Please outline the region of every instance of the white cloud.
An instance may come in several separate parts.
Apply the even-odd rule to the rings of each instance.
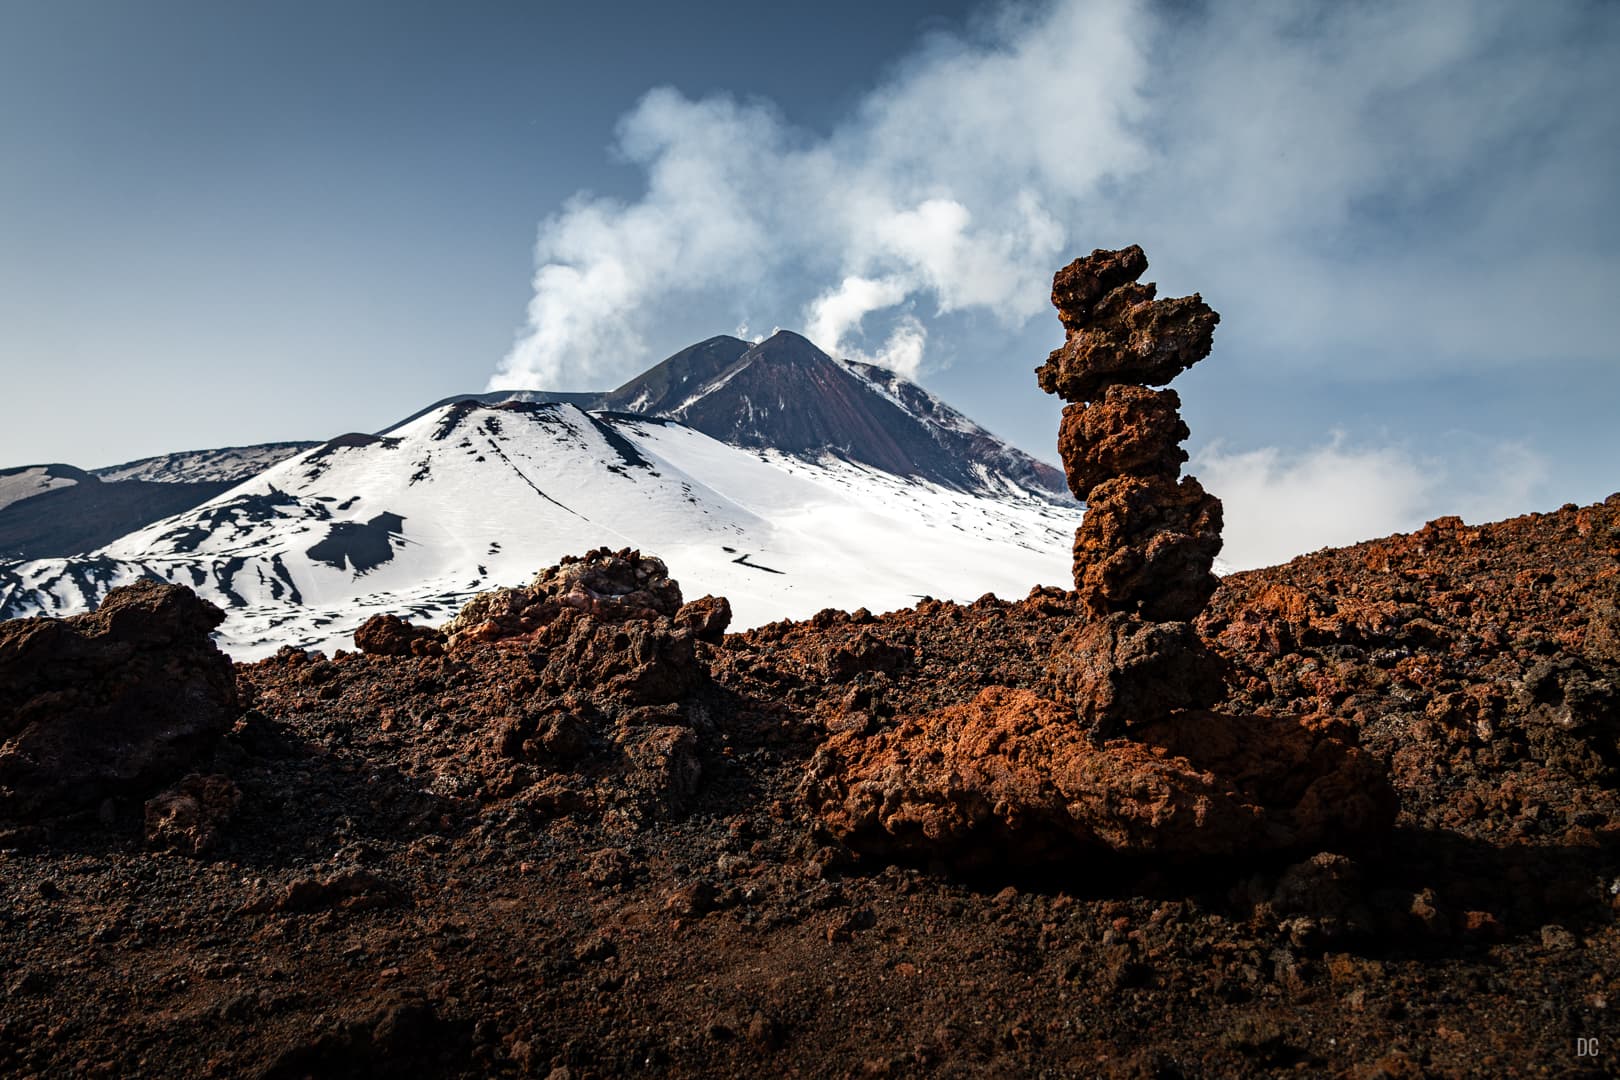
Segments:
[[[836,287],[813,300],[809,306],[806,327],[807,337],[835,355],[844,350],[848,335],[860,332],[863,321],[868,314],[898,304],[912,292],[914,287],[904,278],[897,276],[876,280],[852,275],[847,277]]]
[[[870,318],[896,362],[927,370],[920,348],[943,315],[981,316],[982,337],[956,354],[1001,363],[1009,332],[1046,313],[1051,271],[1091,247],[1143,242],[1168,293],[1201,290],[1223,314],[1224,349],[1279,365],[1341,364],[1350,355],[1367,370],[1454,369],[1545,355],[1613,359],[1605,298],[1620,290],[1612,249],[1620,233],[1608,206],[1620,173],[1620,66],[1610,62],[1620,37],[1620,7],[1483,0],[1356,4],[1153,6],[1120,0],[1056,0],[997,8],[969,34],[930,37],[826,136],[799,131],[769,106],[714,96],[695,101],[668,87],[650,91],[619,126],[616,152],[645,173],[645,194],[628,203],[582,194],[541,224],[527,325],[491,385],[577,388],[610,383],[655,359],[649,341],[673,316],[712,311],[715,328],[745,321],[800,325],[825,348],[847,348]]]
[[[1224,545],[1218,565],[1223,572],[1278,564],[1302,553],[1414,530],[1435,517],[1454,514],[1476,523],[1524,512],[1533,491],[1546,478],[1546,462],[1526,447],[1511,442],[1488,447],[1460,437],[1454,453],[1443,457],[1421,456],[1395,446],[1353,446],[1337,434],[1324,444],[1291,453],[1272,447],[1236,452],[1214,443],[1196,453],[1186,469],[1224,503]]]

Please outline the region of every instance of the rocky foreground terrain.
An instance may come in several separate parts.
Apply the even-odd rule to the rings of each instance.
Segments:
[[[0,1072],[17,1075],[757,1075],[1606,1075],[1620,1046],[1620,744],[1620,499],[1476,528],[1457,522],[1226,578],[1197,627],[1228,668],[1229,714],[1323,716],[1387,768],[1400,808],[1392,831],[1372,845],[1272,853],[1079,855],[1040,866],[865,854],[835,840],[813,804],[831,742],[974,701],[984,686],[1052,695],[1044,658],[1077,616],[1075,595],[1054,590],[963,606],[929,602],[879,618],[859,611],[721,637],[725,606],[707,599],[681,606],[663,581],[615,611],[501,602],[458,638],[383,620],[361,637],[371,652],[285,653],[227,675],[205,638],[214,613],[173,587],[136,588],[91,617],[0,623],[0,722],[6,725],[0,869]],[[56,742],[53,774],[27,776],[17,760],[19,722],[117,708],[147,754]]]
[[[1071,489],[1089,505],[1075,541],[1075,591],[1036,589],[1023,601],[929,602],[885,615],[833,611],[730,635],[724,598],[687,599],[654,556],[602,548],[541,571],[530,586],[478,594],[443,628],[378,614],[331,656],[288,648],[254,665],[231,664],[208,637],[223,613],[184,587],[148,582],[112,591],[94,614],[0,623],[0,1074],[48,1076],[977,1076],[1604,1076],[1620,1058],[1620,499],[1477,527],[1446,517],[1419,531],[1216,580],[1221,503],[1180,471],[1187,429],[1167,382],[1208,354],[1218,317],[1196,296],[1158,300],[1139,247],[1077,259],[1054,282],[1067,341],[1037,374],[1067,401],[1060,444]]]

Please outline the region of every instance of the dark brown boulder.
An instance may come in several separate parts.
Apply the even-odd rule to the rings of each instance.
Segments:
[[[1118,613],[1078,624],[1060,635],[1051,663],[1051,673],[1059,688],[1074,702],[1075,711],[1086,724],[1115,729],[1165,716],[1176,710],[1207,707],[1219,701],[1224,693],[1223,666],[1188,623],[1179,621],[1150,623]]]
[[[369,619],[354,632],[355,645],[363,654],[395,657],[417,655],[435,655],[443,651],[444,633],[436,628],[416,626],[393,614],[380,614]]]
[[[209,632],[223,620],[223,612],[184,587],[150,582],[110,590],[97,612],[62,619],[32,618],[0,623],[0,817],[23,818],[95,805],[106,797],[140,792],[183,773],[233,722],[237,701],[232,662],[214,645]]]
[[[694,631],[677,625],[668,617],[612,623],[569,609],[524,641],[540,664],[540,686],[556,693],[572,687],[585,688],[595,700],[624,705],[652,705],[673,703],[690,692],[706,677],[707,670],[696,655]]]
[[[1219,316],[1197,295],[1171,299],[1156,299],[1156,286],[1135,284],[1133,279],[1107,287],[1129,268],[1138,276],[1146,269],[1146,260],[1121,259],[1135,248],[1119,252],[1098,251],[1060,271],[1054,282],[1054,302],[1067,332],[1066,341],[1036,372],[1041,388],[1070,402],[1094,401],[1108,385],[1127,383],[1163,385],[1208,355]]]
[[[1119,477],[1094,486],[1074,544],[1074,569],[1077,588],[1083,602],[1098,615],[1114,612],[1137,614],[1150,621],[1191,620],[1202,611],[1219,583],[1210,570],[1221,547],[1222,506],[1219,500],[1206,493],[1194,477],[1183,477],[1179,482],[1162,478]]]
[[[732,611],[727,598],[708,595],[682,605],[676,613],[674,619],[676,626],[689,628],[697,639],[712,644],[718,644],[723,638],[732,618]]]
[[[1093,307],[1103,296],[1122,286],[1135,281],[1146,271],[1148,264],[1144,251],[1138,244],[1116,251],[1096,248],[1089,257],[1077,260],[1055,273],[1051,300],[1065,329],[1080,329],[1090,321]]]

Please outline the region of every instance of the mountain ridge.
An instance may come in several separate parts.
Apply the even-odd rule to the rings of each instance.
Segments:
[[[400,611],[421,618],[444,618],[476,591],[521,584],[539,567],[596,546],[635,547],[660,555],[693,590],[730,594],[741,626],[806,615],[828,606],[901,606],[951,580],[966,600],[988,592],[1020,595],[1036,584],[1063,580],[1078,510],[1027,492],[987,496],[828,455],[813,460],[769,447],[738,448],[677,420],[631,413],[587,412],[571,402],[461,401],[442,406],[385,435],[344,435],[288,459],[203,504],[144,526],[80,556],[0,563],[0,618],[91,609],[110,588],[150,578],[188,585],[229,612],[221,640],[241,659],[285,645],[337,649],[370,613]]]
[[[893,372],[875,365],[834,358],[795,331],[780,330],[757,343],[721,334],[686,347],[614,389],[606,392],[496,391],[447,397],[380,432],[385,435],[435,409],[460,402],[490,404],[507,401],[574,404],[588,411],[603,410],[676,419],[728,444],[745,447],[769,446],[812,459],[824,454],[984,495],[1022,491],[1072,505],[1062,471],[1001,440],[928,391]]]

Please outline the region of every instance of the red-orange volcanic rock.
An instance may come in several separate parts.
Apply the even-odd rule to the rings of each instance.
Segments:
[[[1219,316],[1197,295],[1172,299],[1155,300],[1156,286],[1133,283],[1148,265],[1139,247],[1115,252],[1100,250],[1063,268],[1054,279],[1053,299],[1067,332],[1066,342],[1036,372],[1041,388],[1071,402],[1095,401],[1109,385],[1128,383],[1163,385],[1209,354]]]
[[[1190,433],[1179,413],[1180,397],[1172,390],[1155,391],[1141,386],[1121,385],[1109,387],[1097,402],[1069,404],[1064,410],[1059,433],[1059,451],[1066,469],[1070,489],[1079,500],[1088,500],[1095,485],[1119,476],[1175,476],[1189,456],[1179,445]]]
[[[1093,306],[1108,293],[1139,278],[1149,266],[1144,251],[1138,244],[1116,251],[1096,248],[1089,257],[1076,260],[1056,273],[1053,284],[1052,300],[1066,329],[1080,329],[1090,320]]]
[[[1186,859],[1256,854],[1284,850],[1312,850],[1329,839],[1342,842],[1380,835],[1394,817],[1394,798],[1375,761],[1318,729],[1290,719],[1196,715],[1193,738],[1182,738],[1189,720],[1164,726],[1162,746],[1118,739],[1097,746],[1073,723],[1070,711],[1027,691],[992,686],[964,705],[901,721],[896,728],[867,737],[851,733],[832,736],[813,761],[803,793],[828,831],[856,851],[937,859],[961,867],[1048,864],[1099,853]]]
[[[357,629],[353,636],[357,648],[364,654],[388,656],[433,655],[442,652],[445,636],[443,632],[431,627],[416,626],[394,614],[380,614],[370,618]]]
[[[1222,507],[1219,500],[1207,494],[1192,476],[1177,481],[1161,478],[1120,477],[1095,485],[1075,541],[1074,565],[1077,587],[1083,602],[1099,615],[1109,612],[1133,613],[1151,621],[1190,620],[1198,615],[1219,583],[1210,571],[1221,544]]]

